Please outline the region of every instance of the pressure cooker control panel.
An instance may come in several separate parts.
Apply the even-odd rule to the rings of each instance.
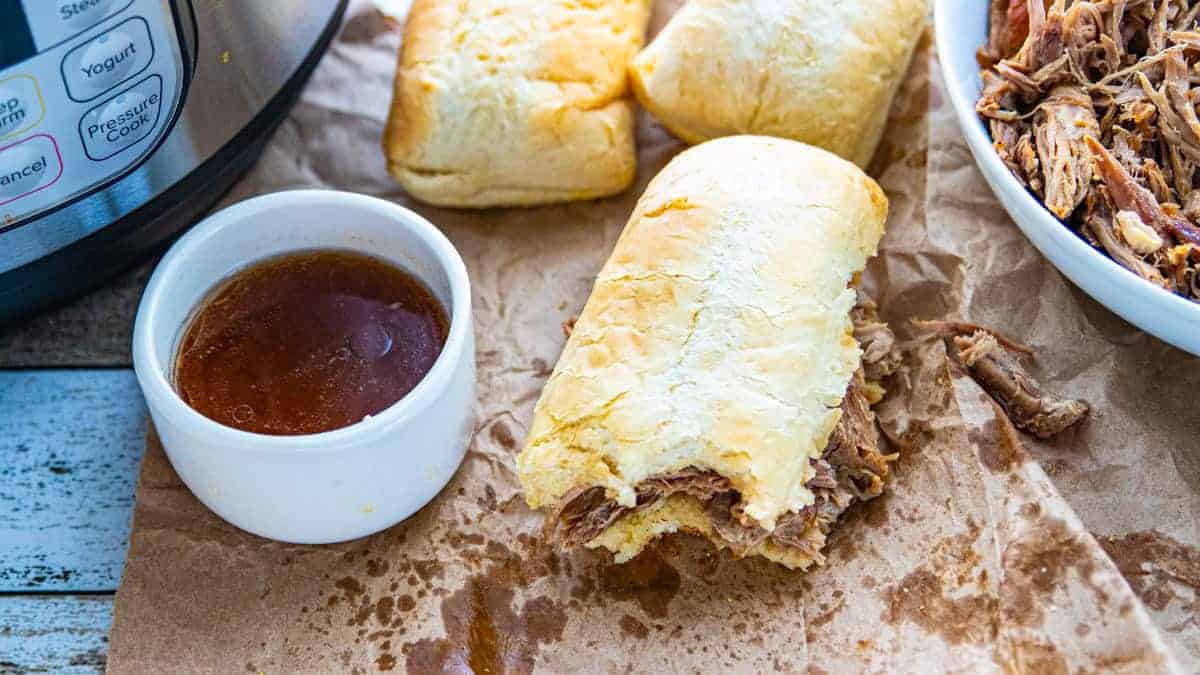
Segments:
[[[0,231],[106,184],[140,163],[157,144],[181,102],[183,67],[175,19],[163,0],[0,0]]]

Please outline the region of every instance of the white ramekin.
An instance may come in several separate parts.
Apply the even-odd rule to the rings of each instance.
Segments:
[[[209,216],[179,240],[159,263],[140,303],[133,338],[134,367],[152,419],[171,463],[192,492],[219,516],[242,529],[268,538],[296,543],[332,543],[372,534],[403,520],[425,505],[445,486],[463,459],[474,421],[475,362],[470,287],[464,263],[452,245],[430,222],[402,207],[373,197],[336,191],[304,190],[276,193],[247,200]],[[406,397],[377,415],[343,429],[303,436],[268,436],[230,428],[202,416],[184,403],[171,384],[176,345],[193,309],[218,282],[255,261],[287,252],[323,248],[355,250],[391,261],[423,280],[451,314],[447,344],[424,379]]]

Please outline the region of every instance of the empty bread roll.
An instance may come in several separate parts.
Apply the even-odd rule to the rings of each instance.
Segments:
[[[417,199],[436,205],[459,207],[521,206],[601,197],[623,191],[634,180],[636,165],[632,100],[628,93],[626,67],[643,43],[650,0],[597,0],[572,4],[546,0],[414,0],[405,29],[391,111],[383,142],[390,173]]]
[[[888,202],[877,184],[855,166],[825,151],[789,140],[741,135],[708,142],[681,153],[650,182],[602,271],[537,404],[527,442],[516,463],[529,506],[553,508],[548,525],[562,544],[611,548],[619,562],[628,560],[654,538],[680,529],[698,533],[739,555],[760,555],[798,569],[821,560],[820,549],[832,520],[856,497],[837,480],[853,475],[868,490],[880,489],[888,469],[877,453],[874,420],[863,397],[862,352],[851,331],[856,294],[848,285],[875,252],[883,231]],[[831,435],[857,463],[874,465],[872,477],[830,467]]]
[[[630,73],[638,100],[677,136],[691,144],[732,134],[760,134],[794,139],[822,147],[865,167],[880,140],[889,108],[923,28],[928,9],[924,0],[690,0],[631,64]]]

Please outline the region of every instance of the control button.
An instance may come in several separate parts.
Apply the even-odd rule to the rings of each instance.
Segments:
[[[112,0],[58,0],[56,7],[56,15],[62,24],[75,31],[81,31],[97,23],[107,15],[109,9],[112,4]]]
[[[62,63],[62,71],[69,95],[73,100],[82,101],[93,99],[123,81],[145,69],[153,59],[153,47],[147,22],[139,17],[135,17],[96,37],[79,45],[66,54]]]
[[[94,161],[102,161],[132,146],[149,135],[156,126],[162,103],[162,78],[157,75],[151,75],[107,101],[101,103],[85,113],[79,124],[79,131],[87,156]]]
[[[19,0],[17,4],[23,4],[25,16],[39,54],[49,51],[129,8],[134,0]],[[9,0],[0,0],[0,7],[4,7]],[[4,10],[0,10],[0,15],[4,15]]]
[[[25,74],[0,81],[0,139],[16,135],[32,128],[40,122],[44,114],[44,108],[40,91],[35,79]]]
[[[137,46],[133,38],[118,29],[98,37],[83,50],[79,65],[79,69],[85,88],[95,91],[103,90],[124,79],[130,70],[137,55]]]
[[[53,138],[46,135],[37,135],[12,145],[0,149],[0,206],[9,203],[54,184],[62,175],[61,155]]]

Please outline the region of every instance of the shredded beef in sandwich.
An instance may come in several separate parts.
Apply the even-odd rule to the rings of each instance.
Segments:
[[[991,0],[989,43],[979,52],[984,87],[975,108],[990,129],[996,151],[1009,169],[1054,215],[1124,267],[1151,283],[1195,301],[1200,299],[1200,193],[1196,190],[1200,165],[1200,87],[1200,3],[1196,0]]]
[[[881,495],[894,455],[882,455],[871,405],[880,379],[895,372],[901,362],[892,331],[878,318],[874,304],[862,294],[852,315],[856,337],[863,351],[863,366],[855,373],[841,405],[842,415],[821,458],[812,461],[814,474],[807,484],[814,494],[814,503],[799,511],[785,514],[778,519],[774,531],[768,532],[743,514],[741,496],[728,479],[713,471],[692,466],[648,478],[637,485],[635,506],[621,506],[608,497],[602,486],[581,487],[565,494],[548,522],[551,534],[566,546],[580,546],[596,538],[620,518],[642,510],[671,495],[686,494],[701,502],[716,534],[739,556],[769,539],[775,545],[795,549],[819,562],[824,560],[820,552],[835,521],[851,504]]]

